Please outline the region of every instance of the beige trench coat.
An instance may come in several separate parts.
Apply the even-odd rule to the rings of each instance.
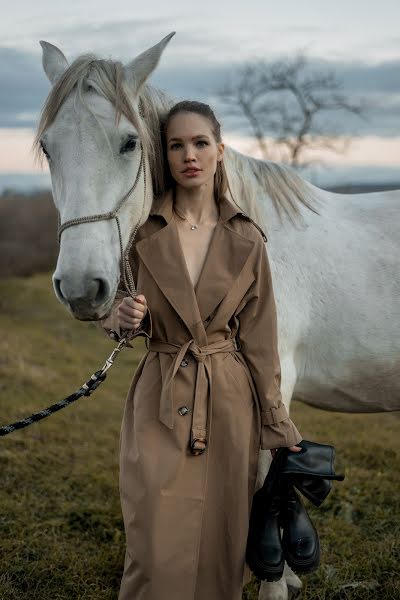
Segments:
[[[148,350],[137,367],[126,400],[120,438],[120,492],[127,546],[119,600],[241,600],[243,587],[250,579],[250,572],[245,561],[245,555],[249,518],[256,480],[259,450],[294,445],[303,439],[285,410],[280,391],[280,364],[277,347],[277,323],[270,269],[262,231],[226,197],[219,203],[220,215],[197,286],[193,288],[180,242],[170,192],[154,200],[148,220],[139,228],[131,259],[139,292],[145,295],[150,310],[133,336],[145,336]],[[100,323],[109,335],[120,334],[115,308],[122,300],[119,293],[109,316]]]

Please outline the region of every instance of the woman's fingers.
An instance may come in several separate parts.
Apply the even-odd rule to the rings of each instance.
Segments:
[[[139,311],[141,310],[135,309],[127,310],[122,307],[120,307],[118,311],[118,318],[130,322],[128,321],[133,321],[138,319],[140,320],[145,317],[144,316],[144,311]]]
[[[298,446],[293,446],[288,448],[289,450],[294,452],[298,452],[302,450],[302,448]],[[271,450],[272,457],[274,457],[277,451],[277,449],[271,449],[270,452]]]
[[[139,296],[134,299],[130,297],[124,298],[120,305],[124,312],[130,314],[136,310],[143,312],[147,307],[147,302],[141,299],[145,296],[139,297]]]
[[[147,303],[143,296],[139,296],[134,299],[130,297],[124,298],[119,306],[119,310],[127,316],[137,317],[146,313],[147,309]]]
[[[142,294],[140,294],[136,296],[136,301],[138,301],[147,307],[147,301],[144,295]],[[132,300],[131,297],[130,299]]]
[[[118,307],[117,314],[120,327],[127,329],[136,329],[139,324],[145,316],[147,312],[147,302],[144,295],[140,294],[134,299],[130,297],[124,298]]]

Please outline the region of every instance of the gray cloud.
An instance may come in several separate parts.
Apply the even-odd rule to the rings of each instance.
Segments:
[[[21,117],[25,114],[30,113],[34,115],[38,114],[47,94],[50,85],[43,71],[40,60],[28,53],[8,48],[0,48],[0,127],[28,127],[34,124],[35,118],[28,118],[24,121]]]
[[[47,31],[40,30],[40,38],[50,42],[59,47],[68,58],[72,60],[81,53],[89,51],[96,53],[103,57],[110,57],[120,60],[127,60],[134,57],[147,47],[158,42],[169,33],[175,30],[176,23],[169,23],[164,19],[128,19],[121,21],[108,21],[104,23],[93,23],[71,24],[64,26],[53,27]]]
[[[342,84],[342,90],[350,100],[362,100],[368,103],[369,107],[366,121],[361,121],[354,116],[339,112],[321,114],[319,126],[341,134],[356,135],[373,134],[387,136],[398,135],[400,126],[400,60],[383,62],[374,66],[358,62],[336,63],[310,58],[311,68],[317,70],[332,70]],[[214,92],[235,70],[236,65],[232,61],[215,61],[216,49],[208,60],[204,58],[207,48],[207,37],[199,33],[194,44],[192,34],[180,35],[179,56],[174,52],[172,43],[168,48],[160,66],[151,78],[151,82],[164,90],[170,95],[178,100],[185,98],[195,98],[212,103],[223,120],[225,130],[246,133],[247,129],[245,123],[224,116],[223,106],[215,96]],[[41,55],[8,48],[0,48],[0,84],[2,92],[0,96],[0,127],[36,127],[39,113],[50,87],[41,65]],[[125,47],[126,60],[133,57],[147,45],[142,43],[140,50],[135,42],[136,51],[129,51]],[[165,24],[153,22],[154,29],[164,29],[159,39],[165,34]],[[192,48],[186,55],[181,50],[187,46]],[[126,24],[127,30],[131,30],[133,22]],[[203,49],[196,58],[195,49]],[[108,24],[107,29],[112,28],[112,24]],[[155,35],[154,44],[158,41]],[[113,33],[115,41],[116,29]]]
[[[325,35],[328,33],[333,33],[338,30],[336,30],[318,26],[300,26],[292,25],[294,26],[278,27],[274,27],[270,30],[277,32],[286,33],[303,33],[317,35]]]
[[[352,92],[360,93],[373,92],[381,92],[400,93],[400,59],[377,63],[375,64],[368,64],[360,62],[334,63],[330,63],[327,61],[315,60],[315,66],[323,68],[332,68],[338,75],[343,84],[343,88]]]

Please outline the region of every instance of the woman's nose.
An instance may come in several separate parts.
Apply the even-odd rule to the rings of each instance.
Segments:
[[[195,155],[194,150],[191,146],[187,146],[184,150],[184,160],[187,161],[191,161],[195,159]]]

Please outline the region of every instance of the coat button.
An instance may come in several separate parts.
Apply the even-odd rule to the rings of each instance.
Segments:
[[[183,359],[180,364],[181,367],[187,367],[189,363],[188,362],[186,359]]]
[[[178,409],[178,413],[182,416],[186,415],[189,411],[189,409],[185,406],[183,406]]]

